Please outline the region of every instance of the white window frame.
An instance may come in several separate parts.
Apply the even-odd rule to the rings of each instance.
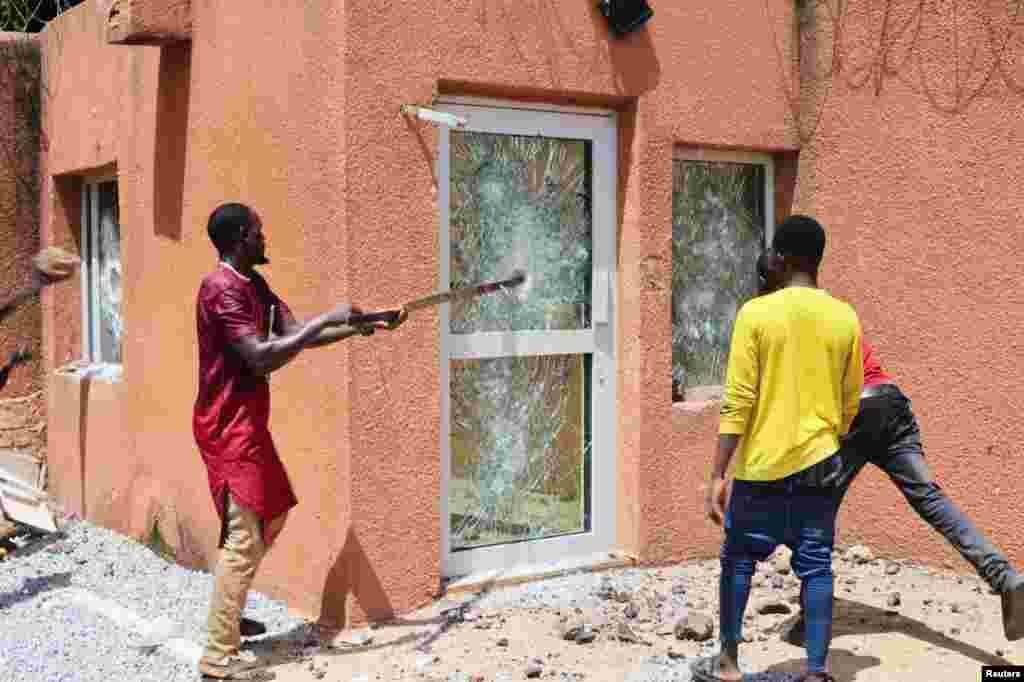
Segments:
[[[769,153],[744,150],[736,150],[677,145],[673,153],[673,161],[721,162],[728,163],[738,163],[762,166],[764,170],[765,184],[764,229],[766,249],[770,247],[774,236],[775,220],[775,164],[773,155]],[[681,402],[674,402],[675,405],[685,404],[690,401],[685,400]],[[717,388],[724,388],[720,383]]]
[[[118,182],[118,175],[100,175],[83,178],[81,193],[80,246],[81,254],[80,276],[81,288],[82,334],[82,359],[91,364],[119,364],[104,360],[101,342],[100,288],[98,282],[93,286],[93,280],[99,270],[99,186],[105,183]],[[118,186],[118,202],[120,197],[120,190]]]
[[[526,106],[505,101],[474,98],[438,98],[436,108],[468,119],[466,130],[513,135],[525,135],[589,140],[593,156],[593,223],[592,322],[590,330],[474,334],[470,338],[450,333],[450,304],[443,305],[440,312],[441,355],[440,360],[442,485],[440,510],[442,575],[451,577],[589,555],[612,550],[617,542],[617,366],[615,353],[617,322],[616,287],[617,215],[617,116],[611,111],[588,109]],[[591,522],[589,531],[560,536],[452,551],[449,514],[450,478],[450,360],[515,355],[536,355],[586,352],[592,355],[591,414]],[[449,180],[450,130],[440,127],[438,170],[440,221],[440,288],[450,285],[450,189]]]

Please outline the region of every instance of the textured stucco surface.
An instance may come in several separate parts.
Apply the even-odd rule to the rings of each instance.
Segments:
[[[51,91],[43,234],[50,243],[74,243],[79,174],[116,169],[120,185],[125,295],[124,380],[119,384],[50,377],[51,455],[85,462],[84,508],[89,516],[134,535],[143,532],[157,512],[183,530],[166,532],[187,560],[203,565],[215,557],[216,520],[189,426],[195,386],[194,296],[200,277],[216,265],[204,228],[209,211],[224,200],[249,201],[261,211],[269,244],[268,280],[302,318],[341,300],[379,307],[434,289],[438,281],[437,132],[397,114],[401,103],[427,104],[439,92],[595,105],[616,110],[619,122],[619,538],[621,547],[652,561],[713,553],[718,531],[702,521],[700,489],[713,444],[715,409],[691,410],[670,405],[669,305],[672,148],[676,143],[793,151],[797,143],[763,9],[735,0],[704,7],[662,2],[647,30],[616,41],[590,0],[539,4],[485,0],[458,7],[440,0],[405,3],[285,3],[274,8],[209,1],[192,3],[192,49],[107,45],[102,13],[77,7],[54,24],[47,37]],[[424,311],[395,333],[308,352],[273,378],[272,429],[301,501],[260,573],[256,587],[287,598],[300,611],[335,621],[373,619],[426,602],[439,589],[440,477],[437,311]],[[71,283],[44,301],[47,351],[51,369],[80,354],[77,288]],[[789,2],[772,0],[769,24],[783,41],[793,20]],[[66,472],[60,485],[71,501],[77,481]],[[170,81],[181,91],[184,107],[165,88]]]
[[[28,192],[33,183],[28,179],[34,165],[34,155],[23,145],[22,131],[27,124],[25,107],[15,105],[13,83],[4,82],[20,73],[5,62],[9,59],[20,59],[25,50],[32,50],[36,41],[29,35],[0,32],[0,91],[0,298],[4,299],[32,283],[32,257],[39,247],[39,231],[32,211],[35,198]],[[34,354],[33,360],[12,372],[0,399],[25,397],[41,390],[41,312],[37,298],[26,303],[4,320],[0,329],[0,363],[5,363],[15,349],[26,348]]]
[[[437,210],[431,188],[437,137],[433,129],[395,116],[400,103],[427,103],[433,94],[468,94],[604,106],[618,111],[620,124],[619,249],[619,545],[646,558],[678,557],[693,544],[693,527],[702,528],[699,517],[685,516],[695,505],[692,475],[679,462],[703,469],[708,445],[675,438],[671,404],[659,398],[670,395],[669,274],[671,155],[675,142],[781,150],[795,147],[787,106],[777,90],[762,85],[777,78],[772,41],[767,39],[760,11],[752,22],[749,3],[726,2],[707,8],[664,2],[647,30],[620,41],[610,38],[603,18],[590,2],[520,3],[490,0],[453,12],[450,3],[348,4],[348,221],[352,243],[351,284],[360,300],[375,293],[397,299],[437,280]],[[423,600],[436,585],[440,464],[437,424],[436,320],[421,315],[409,331],[415,344],[353,350],[353,366],[381,362],[387,380],[356,373],[358,400],[352,400],[352,505],[358,537],[381,586],[395,606]],[[774,3],[779,34],[785,34],[787,3]],[[400,462],[394,470],[378,467],[379,453],[391,453]],[[409,440],[395,443],[395,429]]]
[[[1019,284],[1024,247],[1021,238],[1024,123],[1024,26],[1006,34],[1011,18],[994,4],[969,14],[944,5],[917,17],[908,6],[889,18],[893,26],[916,20],[921,29],[892,37],[882,88],[858,87],[857,75],[881,59],[869,50],[852,51],[846,72],[835,78],[820,68],[810,74],[818,85],[806,106],[822,116],[817,133],[802,149],[795,210],[815,212],[832,233],[824,284],[855,305],[883,363],[913,402],[931,469],[948,494],[1020,565],[1024,560],[1024,543],[1018,525],[1024,508],[1018,489],[1024,466],[1019,454],[1023,430],[1024,373],[1017,330],[1024,321],[1024,299]],[[842,517],[842,536],[865,541],[891,555],[952,562],[957,569],[971,570],[907,505],[885,477],[871,470],[854,487]],[[860,43],[879,34],[883,16],[875,12],[851,12],[844,25],[848,43]],[[833,43],[823,39],[817,49],[827,53]],[[833,89],[829,97],[822,94],[828,82]]]

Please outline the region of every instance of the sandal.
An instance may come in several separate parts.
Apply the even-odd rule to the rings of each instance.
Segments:
[[[251,682],[277,679],[275,673],[264,670],[265,664],[251,657],[236,655],[217,661],[204,657],[199,661],[198,668],[204,680],[212,679],[221,680],[247,680]]]
[[[697,682],[734,682],[720,677],[717,673],[720,655],[715,655],[698,659],[691,664],[690,668],[693,678]],[[741,682],[742,677],[735,682]]]

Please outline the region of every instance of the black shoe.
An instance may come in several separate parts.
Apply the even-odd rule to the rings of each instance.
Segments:
[[[780,637],[783,641],[797,647],[804,648],[806,641],[805,622],[802,617],[798,617],[795,621],[783,627]]]
[[[1001,593],[1002,614],[1005,636],[1008,641],[1013,641],[1024,638],[1024,579],[1018,579]]]
[[[258,621],[243,617],[240,622],[240,632],[241,636],[246,638],[259,636],[265,634],[267,631],[266,627]]]

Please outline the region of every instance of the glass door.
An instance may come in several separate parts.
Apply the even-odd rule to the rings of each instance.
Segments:
[[[526,272],[527,280],[519,289],[444,306],[442,310],[442,503],[445,574],[456,575],[611,549],[614,538],[614,312],[615,128],[611,115],[550,112],[461,103],[445,105],[446,110],[468,119],[467,128],[441,130],[441,286],[460,287]]]

